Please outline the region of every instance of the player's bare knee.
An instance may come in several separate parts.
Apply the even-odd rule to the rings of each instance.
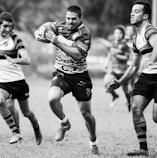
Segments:
[[[59,100],[56,98],[48,98],[49,104],[52,106],[56,105],[56,104]]]
[[[87,119],[91,118],[91,113],[89,111],[85,110],[81,110],[81,113],[84,118]]]
[[[142,113],[139,107],[133,104],[132,109],[133,117],[139,117],[143,114]]]
[[[29,112],[23,112],[23,116],[29,118],[33,115],[31,111],[27,111]]]

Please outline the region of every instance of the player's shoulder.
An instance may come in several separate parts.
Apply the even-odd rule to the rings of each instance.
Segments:
[[[20,40],[21,42],[21,38],[16,34],[18,33],[13,32],[10,34],[10,38],[11,37],[13,41],[17,41]]]
[[[83,32],[85,32],[89,34],[91,33],[91,32],[87,26],[86,25],[82,23],[82,24],[77,28]]]
[[[82,24],[77,28],[79,29],[77,29],[80,34],[82,35],[86,35],[90,37],[91,36],[91,32],[87,26],[83,24]]]
[[[148,41],[149,39],[152,35],[157,34],[157,27],[149,23],[147,23],[145,31],[145,37]]]

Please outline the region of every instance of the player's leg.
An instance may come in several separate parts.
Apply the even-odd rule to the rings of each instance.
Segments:
[[[64,80],[64,75],[59,72],[56,72],[52,80],[51,87],[49,90],[48,97],[49,104],[51,109],[56,116],[58,117],[60,125],[60,127],[56,133],[55,138],[56,141],[60,141],[64,138],[65,134],[65,132],[69,130],[71,127],[71,125],[68,119],[65,115],[63,111],[63,107],[61,102],[60,101],[63,96],[65,92],[65,90],[67,94],[69,91],[68,87]]]
[[[9,93],[6,91],[2,89],[0,89],[0,111],[3,118],[6,122],[8,126],[11,130],[13,134],[13,136],[10,141],[10,145],[11,144],[18,142],[20,140],[20,136],[19,131],[16,125],[12,115],[11,114],[7,107],[6,102],[7,98],[9,97]]]
[[[32,111],[30,110],[29,106],[28,99],[24,99],[26,100],[18,100],[20,107],[21,110],[24,116],[28,118],[30,121],[34,130],[36,141],[37,145],[40,145],[42,141],[42,136],[39,125],[38,121],[36,117]]]
[[[98,154],[99,151],[98,150],[97,144],[96,129],[96,124],[95,119],[91,112],[91,100],[87,101],[78,101],[78,104],[82,115],[85,121],[86,126],[89,132],[89,140],[90,138],[89,142],[92,149],[92,151],[94,154]]]
[[[129,83],[128,82],[122,85],[122,87],[123,91],[127,101],[127,106],[129,113],[131,109],[131,91],[130,93],[128,85]]]
[[[61,103],[60,100],[63,96],[63,91],[59,88],[61,87],[52,86],[54,87],[52,87],[49,89],[48,98],[51,110],[52,110],[57,117],[61,120],[63,120],[65,116],[65,114],[63,112],[63,108]]]
[[[137,135],[138,141],[139,139],[140,150],[135,152],[128,153],[128,155],[133,156],[139,155],[137,156],[143,155],[148,156],[147,138],[146,132],[147,132],[146,122],[144,116],[143,112],[148,105],[150,101],[151,101],[154,96],[154,90],[156,86],[152,86],[153,82],[156,82],[156,75],[151,75],[141,74],[139,77],[138,81],[135,84],[133,91],[133,103],[132,108],[134,127]]]
[[[73,95],[76,99],[78,103],[79,107],[80,110],[83,117],[85,121],[85,123],[89,133],[89,142],[91,149],[92,153],[97,154],[99,154],[97,143],[96,128],[96,122],[94,116],[92,115],[91,108],[92,89],[92,82],[90,77],[87,71],[83,73],[78,75],[74,75],[72,78],[71,76],[70,85],[73,88],[72,93]]]
[[[13,117],[17,127],[19,128],[19,132],[20,131],[19,122],[19,114],[16,108],[15,107],[15,100],[13,99],[7,99],[7,106]]]
[[[105,77],[104,75],[104,80],[103,80],[105,88],[106,88],[109,83],[113,80],[117,78],[111,73],[106,73]],[[111,107],[115,105],[116,102],[115,102],[117,98],[118,100],[119,96],[115,91],[113,91],[109,93],[112,95],[112,100],[110,104]]]
[[[154,98],[153,111],[153,119],[156,124],[157,122],[157,88],[154,92]]]
[[[133,120],[135,131],[139,142],[140,148],[140,150],[131,152],[128,153],[129,156],[138,156],[143,155],[147,156],[148,155],[147,138],[146,134],[147,130],[145,118],[143,112],[145,108],[146,108],[150,101],[151,100],[149,100],[145,97],[140,95],[137,95],[133,96],[133,103],[132,108]]]
[[[50,88],[48,95],[49,104],[51,109],[58,118],[59,119],[60,127],[56,133],[55,138],[56,141],[60,141],[64,138],[65,132],[69,130],[71,126],[71,125],[69,121],[65,115],[63,111],[63,107],[60,101],[60,100],[63,96],[63,91],[59,88],[61,87],[59,87],[54,86]]]

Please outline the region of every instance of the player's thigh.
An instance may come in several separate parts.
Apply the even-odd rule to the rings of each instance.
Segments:
[[[157,124],[157,103],[155,102],[154,101],[153,108],[153,115],[152,113],[153,117],[154,122],[156,122]]]
[[[0,105],[1,105],[5,104],[3,103],[6,102],[7,98],[9,97],[9,93],[5,90],[0,88]]]
[[[53,87],[50,87],[48,94],[48,101],[59,100],[63,97],[64,93],[62,89],[61,88],[56,86],[51,86]]]
[[[157,86],[155,82],[156,88],[154,92],[154,98],[153,111],[153,119],[156,123],[157,121]]]
[[[113,80],[117,78],[111,73],[107,73],[104,77],[103,81],[105,86]]]
[[[24,100],[18,100],[18,101],[21,111],[24,115],[28,115],[30,112],[29,104],[28,99],[28,98]]]

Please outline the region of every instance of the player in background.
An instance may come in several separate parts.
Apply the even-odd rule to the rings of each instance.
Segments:
[[[51,86],[49,90],[48,98],[51,109],[58,118],[60,123],[60,127],[55,136],[55,141],[60,141],[64,138],[65,132],[72,128],[69,120],[63,111],[62,104],[60,100],[67,94],[71,92],[77,101],[82,115],[85,121],[85,123],[89,133],[89,143],[91,147],[91,151],[95,154],[99,154],[98,150],[96,132],[96,126],[95,119],[91,112],[92,83],[88,73],[87,67],[87,63],[86,58],[88,54],[88,50],[90,49],[91,41],[91,34],[88,28],[82,22],[82,12],[79,6],[74,5],[67,8],[65,21],[61,22],[50,22],[50,24],[56,31],[45,31],[44,24],[35,32],[35,36],[37,40],[45,42],[49,41],[55,45],[57,49],[55,64],[56,71],[52,79]]]
[[[131,64],[133,59],[132,60],[133,56],[133,41],[135,37],[136,33],[136,29],[135,26],[131,25],[127,25],[125,28],[125,39],[127,44],[129,48],[130,54],[129,59],[127,63],[128,63],[128,66]],[[139,70],[134,76],[133,78],[128,81],[128,86],[130,87],[128,87],[130,94],[130,96],[132,96],[132,92],[133,88],[134,85],[137,80],[140,73]],[[129,112],[131,109],[131,105],[130,103]],[[133,99],[131,98],[130,98],[131,100]]]
[[[132,8],[130,15],[130,21],[132,25],[133,25],[137,28],[137,32],[133,45],[134,53],[132,63],[129,67],[125,73],[119,80],[115,80],[109,84],[107,90],[111,91],[119,87],[131,78],[139,69],[140,68],[141,69],[141,73],[137,82],[135,83],[133,91],[133,100],[132,107],[133,121],[134,127],[139,143],[139,150],[136,150],[128,153],[128,156],[148,156],[147,134],[147,128],[146,121],[144,115],[144,111],[149,104],[152,99],[154,100],[153,107],[152,117],[155,123],[157,123],[157,27],[153,26],[149,21],[151,14],[151,8],[149,2],[145,0],[136,0],[133,5]],[[141,64],[141,59],[143,60]]]
[[[126,43],[124,38],[125,36],[125,31],[124,26],[120,25],[115,26],[112,41],[109,41],[105,39],[98,39],[98,41],[107,47],[109,51],[108,52],[107,60],[105,64],[106,73],[104,77],[104,82],[105,88],[111,80],[118,79],[123,75],[126,70],[128,66],[127,64],[129,57],[129,48]],[[127,83],[122,86],[122,88],[124,93],[127,101],[127,107],[130,112],[130,95],[128,87],[128,85]],[[111,107],[115,105],[116,104],[115,100],[119,98],[119,95],[114,90],[110,93],[112,96],[112,101],[110,105]]]
[[[17,99],[19,103],[22,112],[24,116],[28,118],[30,121],[34,130],[37,145],[39,145],[40,144],[42,140],[42,136],[40,130],[38,122],[33,112],[30,110],[28,102],[29,94],[29,87],[27,83],[26,82],[24,74],[20,66],[21,65],[29,65],[30,63],[30,59],[27,51],[21,39],[15,34],[13,28],[14,30],[15,23],[12,15],[8,12],[2,12],[0,15],[0,111],[2,115],[2,116],[7,123],[11,129],[13,129],[14,134],[11,140],[10,139],[10,144],[18,142],[21,138],[20,134],[19,134],[19,130],[14,127],[16,127],[11,115],[6,106],[7,100],[10,99]],[[14,130],[18,131],[18,132],[14,132]]]

